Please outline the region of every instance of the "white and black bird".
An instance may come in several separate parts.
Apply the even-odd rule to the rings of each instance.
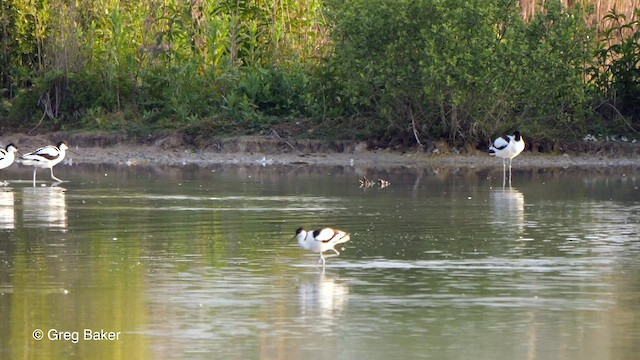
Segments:
[[[5,149],[0,149],[0,169],[3,169],[8,167],[14,162],[15,158],[15,153],[19,151],[18,150],[14,144],[12,143],[11,143],[7,145]]]
[[[4,169],[10,166],[14,162],[15,158],[15,153],[18,151],[14,144],[10,143],[10,144],[6,146],[6,149],[0,149],[0,169]],[[9,184],[5,181],[0,182],[0,186],[5,186]]]
[[[51,178],[56,181],[60,182],[64,181],[54,176],[53,171],[53,167],[62,161],[66,155],[65,151],[69,149],[65,142],[60,142],[55,146],[51,145],[40,148],[32,152],[22,155],[20,161],[23,165],[32,166],[34,167],[33,179],[34,185],[36,181],[36,172],[37,168],[49,168],[51,173]]]
[[[512,159],[519,155],[525,149],[525,143],[519,131],[515,131],[513,135],[508,135],[504,137],[498,137],[489,148],[490,154],[503,159],[503,187],[506,179],[506,160],[509,159],[509,183],[511,186],[511,171]]]
[[[324,268],[325,263],[325,259],[323,252],[331,250],[336,254],[330,256],[337,256],[341,254],[335,249],[336,245],[350,241],[350,234],[343,231],[330,228],[323,228],[307,232],[300,226],[296,231],[296,233],[290,241],[294,239],[297,239],[299,246],[304,249],[315,253],[319,253],[320,257],[319,261]]]

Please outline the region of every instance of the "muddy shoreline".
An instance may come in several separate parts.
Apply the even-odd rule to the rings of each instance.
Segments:
[[[45,135],[7,134],[0,137],[2,146],[12,142],[23,152],[32,151],[39,147],[65,140],[73,152],[67,156],[74,164],[119,164],[133,166],[198,166],[203,167],[228,164],[241,165],[278,165],[282,164],[299,165],[355,166],[373,168],[411,167],[461,167],[478,168],[499,166],[501,161],[479,150],[450,148],[445,144],[436,143],[427,148],[391,149],[372,149],[364,142],[306,140],[251,136],[219,138],[196,142],[190,141],[180,134],[168,134],[142,139],[132,139],[121,133],[67,133],[60,132]],[[640,145],[627,143],[592,143],[582,142],[558,147],[558,151],[552,154],[533,151],[529,148],[514,161],[514,166],[532,168],[603,167],[640,167]]]

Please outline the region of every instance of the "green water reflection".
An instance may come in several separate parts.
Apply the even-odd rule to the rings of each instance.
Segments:
[[[103,166],[61,167],[59,176],[71,181],[54,186],[13,180],[30,175],[16,170],[2,173],[10,184],[0,189],[0,325],[0,358],[151,358],[314,359],[465,358],[482,359],[557,358],[580,359],[634,358],[640,349],[640,244],[639,240],[640,196],[636,169],[565,170],[515,170],[512,189],[502,189],[497,169],[415,169],[377,170],[342,167],[283,166],[279,167],[147,168]],[[317,258],[288,242],[296,228],[329,225],[348,230],[353,236],[340,257],[328,259],[324,272],[315,266]],[[358,177],[389,179],[391,187],[359,188]],[[85,330],[120,333],[117,339],[85,340]],[[35,329],[43,330],[43,340],[32,337]],[[64,340],[65,331],[78,339]]]

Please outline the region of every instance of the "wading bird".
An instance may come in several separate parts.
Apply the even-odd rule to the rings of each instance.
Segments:
[[[506,159],[509,159],[509,185],[511,185],[511,176],[512,172],[511,167],[512,163],[512,159],[519,155],[525,149],[525,143],[519,131],[515,131],[513,135],[508,135],[504,137],[499,137],[493,141],[493,145],[489,147],[490,154],[503,159],[503,188],[506,180]]]
[[[34,167],[33,180],[34,186],[36,181],[36,172],[37,168],[49,168],[51,173],[51,178],[56,181],[60,182],[64,181],[54,176],[53,171],[53,167],[59,163],[64,159],[66,150],[69,149],[65,142],[59,142],[57,146],[53,146],[51,145],[40,148],[32,152],[22,155],[20,162],[25,165]]]
[[[15,158],[15,153],[19,151],[18,150],[15,146],[15,145],[11,143],[6,146],[6,149],[0,149],[0,169],[4,169],[8,167],[14,162]],[[8,184],[5,182],[0,183],[0,184],[4,185]]]
[[[322,253],[331,249],[335,254],[330,256],[337,256],[340,254],[334,247],[339,244],[344,243],[350,240],[350,234],[343,231],[330,228],[323,228],[307,232],[300,226],[296,231],[296,233],[290,241],[297,239],[299,246],[304,249],[316,253],[320,254],[319,264],[320,262],[324,268],[325,262],[325,258]]]
[[[11,143],[6,146],[6,149],[0,149],[0,169],[3,169],[8,167],[14,162],[15,158],[15,153],[19,151],[18,150],[13,143]]]

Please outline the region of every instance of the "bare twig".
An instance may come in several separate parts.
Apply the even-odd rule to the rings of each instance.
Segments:
[[[52,106],[51,105],[51,99],[48,91],[42,95],[38,101],[38,104],[43,106],[43,115],[42,117],[36,126],[29,131],[28,134],[29,135],[39,127],[42,123],[45,118],[45,117],[49,117],[50,119],[54,119],[55,117]]]
[[[637,134],[640,134],[640,131],[636,130],[633,126],[633,125],[629,123],[624,115],[614,106],[610,103],[608,102],[604,102],[593,109],[596,109],[601,106],[606,105],[607,105],[614,110],[627,127]]]
[[[412,130],[415,138],[418,144],[418,145],[422,147],[423,145],[420,140],[419,137],[418,130],[417,132],[415,118],[413,114],[413,112],[411,109],[409,110],[412,124]]]
[[[287,144],[289,146],[300,155],[302,156],[306,155],[304,153],[300,151],[291,144],[288,141],[284,140],[285,144]]]
[[[28,135],[31,135],[33,131],[35,131],[42,123],[44,119],[47,115],[45,111],[43,114],[43,115],[39,121],[37,125],[28,132]]]
[[[272,133],[274,137],[279,139],[283,141],[284,143],[290,147],[300,155],[302,156],[306,155],[304,153],[300,151],[287,141],[278,134],[276,130],[272,130]]]

